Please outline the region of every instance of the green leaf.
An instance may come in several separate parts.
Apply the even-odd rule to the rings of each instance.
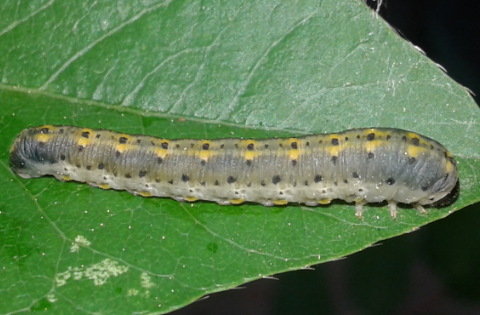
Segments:
[[[406,233],[480,200],[480,147],[479,110],[467,92],[412,46],[401,39],[360,1],[186,1],[133,1],[67,2],[54,0],[19,4],[7,1],[0,12],[0,101],[2,105],[0,151],[0,187],[4,196],[0,202],[0,313],[47,309],[59,314],[88,313],[164,313],[181,307],[206,294],[227,289],[252,280],[336,259],[363,249],[380,240]],[[174,138],[269,137],[341,131],[348,128],[376,126],[403,128],[427,135],[443,143],[460,163],[461,197],[450,207],[431,210],[429,216],[417,214],[413,209],[401,209],[397,220],[392,220],[384,204],[368,206],[363,222],[355,218],[353,205],[338,202],[322,207],[291,206],[266,208],[258,205],[222,206],[209,202],[179,203],[169,199],[135,197],[125,192],[105,191],[77,183],[63,183],[50,178],[24,180],[15,175],[8,166],[9,146],[23,128],[46,124],[65,124]]]

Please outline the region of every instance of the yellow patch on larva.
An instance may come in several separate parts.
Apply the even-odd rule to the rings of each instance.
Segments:
[[[228,201],[232,204],[240,204],[244,202],[244,199],[240,199],[241,198],[237,199],[231,199]]]
[[[80,136],[80,137],[77,141],[77,145],[81,146],[85,146],[84,147],[92,142],[93,141],[89,138],[87,138]]]
[[[63,180],[68,181],[72,180],[72,178],[71,177],[67,175],[63,175],[62,178]]]
[[[205,161],[206,161],[210,158],[215,155],[215,151],[209,150],[202,150],[197,153],[199,158]]]
[[[254,159],[254,158],[259,156],[259,155],[258,151],[246,151],[244,154],[245,160],[250,160]]]
[[[316,201],[320,204],[325,204],[323,205],[328,204],[333,200],[331,199],[323,199]]]
[[[453,167],[453,164],[449,161],[447,161],[446,165],[446,169],[447,173],[450,173]]]
[[[286,200],[274,200],[272,201],[274,205],[285,205],[289,202]]]
[[[130,145],[124,144],[119,144],[115,146],[115,150],[121,153],[125,153],[124,152],[129,150],[130,149]]]
[[[98,186],[103,189],[108,190],[106,189],[110,189],[110,185],[108,184],[99,184]]]
[[[293,149],[288,151],[289,158],[292,160],[298,160],[298,159],[300,155],[300,150],[296,149]]]
[[[163,158],[165,158],[167,155],[167,151],[168,153],[167,149],[157,148],[155,149],[155,153],[158,157]]]
[[[448,151],[446,151],[447,158],[448,157],[452,157],[452,154]]]
[[[422,147],[411,145],[409,147],[408,145],[407,152],[408,156],[412,157],[417,158],[420,153],[426,152],[426,149]]]
[[[145,191],[139,191],[141,192],[137,192],[137,194],[143,197],[148,197],[152,196],[151,192]]]
[[[367,152],[373,152],[375,149],[383,144],[383,141],[381,140],[371,140],[373,141],[369,141],[365,142],[365,148]]]
[[[198,198],[193,196],[187,196],[189,197],[185,197],[184,200],[188,202],[193,202],[198,200]]]
[[[35,138],[38,142],[42,142],[45,143],[49,141],[51,137],[51,136],[46,134],[40,133],[36,135]]]
[[[327,146],[326,148],[330,155],[331,156],[338,156],[340,152],[341,151],[339,146],[337,145],[335,146]]]

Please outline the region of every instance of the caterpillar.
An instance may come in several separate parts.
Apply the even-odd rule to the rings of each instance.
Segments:
[[[135,195],[145,196],[170,197],[178,201],[192,202],[201,199],[225,205],[253,202],[267,206],[300,203],[310,206],[330,203],[332,199],[341,199],[347,202],[355,202],[356,215],[361,219],[364,204],[387,201],[390,214],[395,219],[397,214],[397,203],[411,204],[420,212],[425,213],[424,205],[443,206],[453,203],[459,194],[459,184],[457,163],[447,149],[435,140],[406,130],[387,128],[374,128],[354,129],[336,133],[286,138],[254,139],[237,139],[229,138],[208,140],[182,139],[173,140],[142,135],[132,135],[110,131],[68,126],[47,125],[25,129],[18,135],[10,149],[10,166],[22,178],[33,178],[51,174],[59,180],[85,182],[92,186],[107,189],[126,190]]]

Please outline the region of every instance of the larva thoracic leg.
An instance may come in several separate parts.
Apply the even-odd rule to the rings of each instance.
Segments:
[[[60,180],[86,182],[93,186],[105,189],[121,189],[140,196],[168,197],[181,201],[209,200],[223,205],[255,202],[268,206],[301,203],[311,206],[328,204],[334,198],[356,203],[356,215],[361,218],[364,204],[388,201],[391,216],[397,216],[396,203],[412,204],[418,209],[423,209],[422,205],[444,205],[452,203],[458,195],[459,187],[457,165],[450,153],[439,143],[427,137],[401,129],[377,128],[354,129],[336,133],[287,138],[253,139],[169,139],[68,126],[54,126],[49,125],[26,129],[18,135],[10,150],[10,163],[13,170],[21,177],[28,178],[52,175]]]

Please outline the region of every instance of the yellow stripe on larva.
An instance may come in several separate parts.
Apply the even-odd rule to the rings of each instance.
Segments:
[[[365,148],[367,152],[371,152],[375,151],[376,148],[380,146],[384,143],[382,140],[372,140],[374,141],[369,141],[365,142]]]
[[[232,204],[240,204],[244,202],[244,199],[231,199],[228,201]]]
[[[316,201],[320,204],[328,204],[333,200],[331,199],[323,199]]]
[[[285,205],[289,202],[286,200],[274,200],[272,201],[274,205]]]
[[[450,161],[447,161],[446,166],[446,172],[448,173],[452,171],[453,165]]]
[[[289,158],[292,160],[298,160],[298,159],[300,155],[300,150],[296,149],[298,150],[293,149],[288,151]]]
[[[99,184],[98,186],[103,189],[105,190],[110,189],[110,185],[108,184]]]
[[[38,142],[43,142],[45,143],[49,141],[51,137],[51,136],[46,134],[40,133],[35,137]]]
[[[327,146],[326,148],[330,155],[331,156],[338,156],[340,152],[341,151],[339,146],[338,145],[336,146]]]
[[[63,180],[68,181],[72,180],[72,178],[71,177],[67,175],[63,175],[62,178]]]
[[[418,157],[420,153],[423,153],[427,151],[425,148],[412,145],[410,145],[409,147],[408,145],[407,152],[408,156],[416,158]]]
[[[130,149],[130,145],[128,144],[119,144],[115,146],[115,150],[121,153],[125,153],[124,152],[129,150]]]
[[[158,157],[163,158],[165,158],[167,155],[168,150],[167,149],[157,148],[155,149],[155,153]]]
[[[212,157],[217,153],[215,151],[209,150],[200,150],[202,151],[197,151],[198,157],[203,160],[205,161],[209,161],[207,160]]]
[[[148,197],[152,196],[151,192],[145,191],[140,191],[142,192],[137,192],[137,194],[144,197]]]
[[[247,151],[244,153],[245,159],[246,160],[251,160],[259,156],[259,152],[257,151]]]

